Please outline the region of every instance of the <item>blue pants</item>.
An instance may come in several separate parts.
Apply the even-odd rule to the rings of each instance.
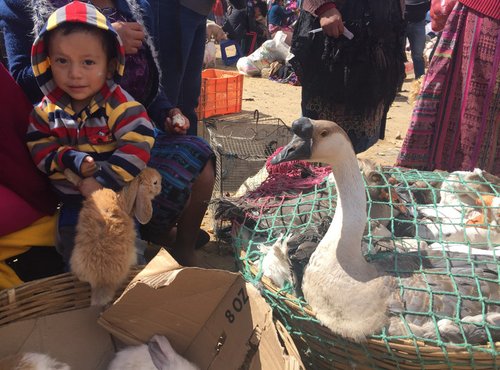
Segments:
[[[155,16],[154,25],[159,51],[160,66],[162,73],[162,84],[167,97],[173,105],[179,107],[190,121],[190,127],[188,134],[197,135],[197,116],[195,110],[197,106],[200,93],[201,80],[206,34],[206,17],[180,5],[177,0],[148,0]]]
[[[417,22],[408,22],[407,26],[406,35],[409,41],[411,53],[412,62],[413,62],[415,78],[417,79],[425,73],[425,63],[423,53],[425,46],[426,37],[425,30],[426,21],[424,20]]]

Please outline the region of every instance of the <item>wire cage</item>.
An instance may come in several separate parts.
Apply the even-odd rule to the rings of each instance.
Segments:
[[[281,119],[265,115],[256,110],[252,112],[245,111],[240,113],[209,118],[204,120],[204,135],[216,154],[216,178],[213,196],[217,197],[237,193],[246,180],[259,173],[260,171],[265,172],[264,166],[268,157],[278,148],[288,143],[292,136],[291,130]],[[220,236],[226,229],[224,221],[218,222],[214,222],[215,236]]]
[[[321,324],[311,308],[293,285],[288,282],[280,286],[264,274],[264,259],[280,237],[292,235],[305,236],[312,229],[320,230],[322,225],[328,225],[335,210],[337,197],[335,185],[330,176],[322,176],[323,180],[299,192],[277,192],[267,181],[261,187],[238,198],[225,198],[225,212],[218,211],[218,216],[232,222],[232,244],[235,249],[240,270],[246,279],[256,285],[273,309],[275,315],[289,331],[301,353],[304,364],[311,369],[444,369],[500,369],[500,343],[493,340],[493,333],[498,333],[500,328],[487,322],[485,312],[500,312],[500,297],[487,298],[480,293],[463,296],[457,286],[464,279],[476,287],[488,284],[498,287],[500,270],[500,179],[481,171],[449,173],[443,172],[430,172],[379,167],[376,172],[381,175],[382,183],[374,184],[366,180],[368,221],[365,232],[363,252],[367,260],[415,252],[420,259],[428,250],[433,249],[444,266],[440,273],[448,277],[454,287],[451,291],[441,291],[430,284],[421,289],[431,302],[445,296],[461,305],[469,299],[482,307],[482,319],[473,324],[486,329],[484,344],[475,344],[465,338],[466,325],[460,319],[460,307],[454,316],[446,317],[429,309],[424,312],[403,312],[401,317],[404,323],[407,316],[417,314],[434,322],[433,330],[437,333],[434,339],[420,337],[412,332],[401,336],[391,336],[385,331],[368,337],[365,343],[355,343],[332,332]],[[436,324],[442,319],[448,319],[459,328],[458,335],[464,335],[462,342],[451,342],[440,336]],[[390,237],[381,237],[374,231],[372,221],[384,223],[391,232]],[[411,273],[420,275],[425,281],[438,272],[428,272],[422,267]],[[467,272],[457,272],[449,267],[458,261],[468,267]],[[401,294],[411,294],[414,288],[398,281]],[[383,215],[373,212],[378,205],[387,206],[390,212]],[[382,191],[390,195],[388,200],[381,200],[375,195]],[[490,272],[487,277],[476,275],[476,271],[486,268]],[[394,272],[399,280],[407,271],[399,271],[396,263]],[[405,204],[407,214],[399,213],[395,209]],[[393,244],[388,250],[381,247],[383,240]],[[461,255],[452,255],[447,252],[458,249]],[[322,229],[317,240],[321,240],[326,230]],[[487,203],[486,199],[494,198],[494,203]],[[301,261],[302,269],[307,262]]]

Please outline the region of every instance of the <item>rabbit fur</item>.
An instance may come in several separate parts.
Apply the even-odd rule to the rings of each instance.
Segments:
[[[199,368],[187,360],[177,353],[175,351],[165,336],[159,335],[154,335],[147,345],[145,344],[127,347],[117,353],[115,357],[108,367],[108,370],[196,370]]]
[[[76,228],[75,246],[70,259],[71,270],[79,280],[88,282],[92,287],[91,300],[91,305],[105,305],[111,301],[116,291],[127,276],[131,265],[137,262],[135,249],[136,231],[133,216],[142,224],[148,223],[152,216],[152,199],[161,192],[161,175],[155,170],[151,168],[145,168],[140,174],[129,183],[118,193],[106,188],[94,192],[84,201]],[[69,170],[65,170],[65,175],[73,184],[81,179]]]
[[[58,361],[45,354],[39,353],[30,352],[26,352],[6,357],[0,360],[0,370],[70,370],[70,366],[64,363]]]

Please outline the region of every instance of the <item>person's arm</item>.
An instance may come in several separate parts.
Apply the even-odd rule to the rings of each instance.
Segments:
[[[150,158],[150,151],[154,144],[154,138],[153,125],[149,118],[145,109],[141,104],[135,101],[128,101],[121,104],[112,111],[108,119],[108,124],[117,142],[117,146],[113,153],[106,161],[98,161],[98,170],[93,176],[100,184],[115,191],[120,189],[128,182],[138,175],[146,166]]]
[[[331,3],[335,3],[335,1],[329,0],[303,0],[302,5],[302,10],[304,10],[314,15],[317,15],[316,11],[324,5],[327,4]]]
[[[67,167],[77,174],[81,175],[80,170],[81,165],[84,159],[88,154],[78,151],[71,147],[61,145],[51,131],[49,124],[46,119],[48,114],[37,107],[35,107],[30,116],[26,140],[27,145],[33,160],[38,169],[47,175],[52,179],[61,179],[61,173]]]
[[[5,0],[0,2],[0,26],[3,30],[5,46],[8,60],[9,71],[16,81],[27,95],[31,102],[35,103],[41,100],[43,96],[35,79],[31,65],[31,47],[34,40],[33,33],[33,24],[31,15],[28,10],[29,2],[17,0]]]
[[[314,15],[315,15],[319,18],[321,27],[322,27],[324,33],[331,37],[337,38],[344,33],[344,27],[342,17],[340,12],[337,8],[335,1],[315,0],[304,0],[303,5],[303,9]]]

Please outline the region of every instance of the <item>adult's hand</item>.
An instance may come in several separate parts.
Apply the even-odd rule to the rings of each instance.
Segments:
[[[167,118],[166,116],[165,125],[165,131],[175,134],[185,135],[190,127],[190,123],[188,119],[184,116],[179,108],[174,108],[169,111]]]
[[[326,11],[320,15],[320,24],[325,34],[331,37],[337,38],[344,33],[344,27],[341,14],[337,8],[331,8]]]
[[[136,22],[124,22],[120,21],[112,23],[112,25],[119,35],[123,43],[125,50],[125,54],[133,54],[137,53],[143,42],[145,37],[143,26]]]

